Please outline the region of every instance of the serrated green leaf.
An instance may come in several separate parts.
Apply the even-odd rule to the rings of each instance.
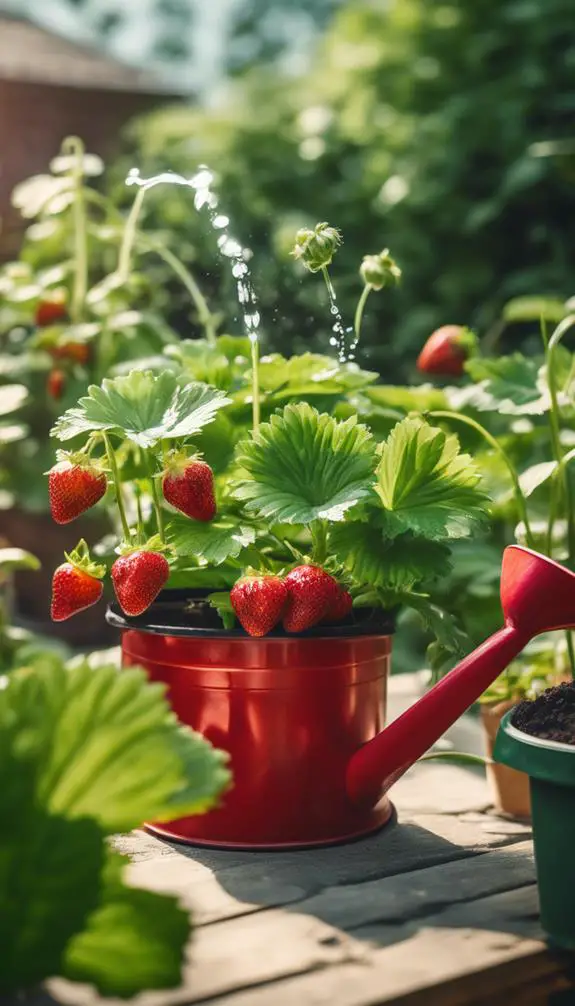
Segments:
[[[192,436],[213,419],[218,410],[227,403],[224,393],[205,384],[195,383],[182,386],[175,375],[167,370],[160,374],[134,370],[129,375],[104,380],[101,387],[91,386],[86,397],[80,399],[78,406],[68,410],[57,421],[51,434],[63,441],[98,430],[105,431],[126,437],[142,448],[154,447],[159,441]]]
[[[37,802],[54,815],[64,815],[71,819],[92,817],[104,833],[111,834],[140,826],[145,819],[168,819],[201,812],[214,801],[229,779],[224,754],[213,749],[202,737],[179,726],[163,697],[163,686],[149,684],[143,671],[132,667],[119,673],[112,665],[91,669],[86,662],[70,668],[39,667],[33,675],[14,671],[6,688],[0,692],[0,713],[4,705],[26,725],[30,757],[35,764]]]
[[[352,576],[358,585],[367,585],[390,592],[403,592],[448,574],[450,570],[449,549],[440,543],[419,539],[410,535],[398,538],[390,542],[385,539],[382,529],[367,523],[344,522],[331,529],[329,540],[330,550]]]
[[[465,537],[473,524],[486,516],[487,497],[479,487],[480,473],[471,456],[460,453],[457,437],[432,426],[417,418],[406,418],[396,425],[382,448],[381,458],[377,471],[377,492],[385,509],[386,530],[390,537],[407,531],[434,540]]]
[[[216,567],[228,559],[238,557],[242,550],[255,542],[255,532],[252,527],[225,520],[204,523],[191,520],[185,517],[175,516],[170,522],[167,528],[168,541],[173,544],[179,556],[192,556]]]
[[[445,409],[446,405],[445,392],[429,384],[419,386],[407,387],[392,385],[377,385],[373,387],[366,388],[364,394],[371,402],[380,407],[394,410],[398,409],[406,413],[415,411],[422,412]]]
[[[221,591],[210,594],[207,599],[210,605],[218,612],[225,629],[233,629],[236,622],[236,616],[232,605],[229,591]]]
[[[1,943],[0,994],[31,987],[59,971],[67,943],[81,929],[98,902],[104,847],[101,831],[93,820],[70,821],[35,807],[31,798],[15,813],[9,814],[6,800],[7,774],[11,773],[14,781],[22,786],[26,752],[26,735],[13,730],[13,747],[8,753],[3,743],[1,767],[4,823],[0,836],[0,937]],[[3,731],[7,722],[2,721]]]
[[[524,496],[529,497],[537,488],[548,480],[557,469],[557,461],[550,461],[544,462],[531,466],[520,474],[519,478],[519,482]]]
[[[144,989],[170,988],[179,984],[190,927],[188,913],[179,906],[177,898],[124,886],[122,875],[129,863],[127,858],[109,849],[100,905],[91,915],[85,928],[69,944],[61,972],[68,980],[93,984],[101,995],[129,998]]]
[[[468,635],[461,630],[453,616],[424,597],[408,594],[405,598],[405,603],[418,612],[426,627],[434,634],[443,654],[450,654],[454,657],[461,658],[470,650]]]
[[[340,423],[326,414],[320,414],[307,403],[290,404],[261,426],[251,439],[243,441],[238,447],[237,462],[249,477],[240,479],[234,495],[245,503],[248,511],[279,522],[307,524],[316,519],[342,521],[347,510],[371,493],[375,463],[375,443],[367,428],[357,423],[356,416]]]
[[[259,372],[260,388],[276,396],[280,394],[295,396],[299,394],[332,394],[364,387],[377,379],[378,373],[363,371],[354,363],[341,364],[332,358],[318,354],[305,353],[288,358],[275,353],[261,358]]]
[[[212,346],[204,340],[184,340],[177,344],[169,347],[165,350],[167,356],[177,360],[186,375],[191,379],[208,383],[223,388],[229,388],[232,378],[232,368],[227,358],[216,346]]]
[[[464,367],[474,382],[479,383],[475,397],[471,392],[469,403],[480,411],[495,411],[509,415],[540,415],[549,409],[549,397],[541,391],[538,380],[542,361],[538,358],[526,357],[519,353],[497,358],[476,358],[468,360]]]

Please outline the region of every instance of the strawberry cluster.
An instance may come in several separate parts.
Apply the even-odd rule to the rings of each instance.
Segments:
[[[164,546],[159,538],[155,537],[144,546],[134,547],[127,543],[111,568],[111,577],[117,600],[127,616],[140,616],[153,602],[167,582],[170,574],[170,566],[162,550]],[[96,504],[106,493],[108,482],[105,472],[86,456],[73,455],[54,466],[48,474],[49,498],[52,517],[59,524],[69,523]],[[75,551],[66,556],[67,561],[57,568],[53,576],[51,616],[54,621],[62,621],[96,603],[102,597],[105,568],[92,562],[86,544],[82,541]],[[190,518],[201,521],[210,521],[216,513],[213,471],[208,464],[196,457],[188,458],[179,455],[171,459],[162,479],[163,496],[166,501]]]
[[[341,621],[352,609],[352,596],[329,574],[320,567],[312,564],[304,564],[296,567],[283,578],[273,575],[246,575],[236,582],[230,594],[231,603],[235,613],[242,626],[249,635],[256,637],[266,636],[281,620],[286,633],[301,633],[321,623]]]

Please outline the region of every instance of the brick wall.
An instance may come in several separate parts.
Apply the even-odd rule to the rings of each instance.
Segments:
[[[10,205],[10,195],[15,185],[29,176],[46,171],[50,160],[59,150],[62,139],[68,135],[78,135],[84,140],[87,150],[108,158],[118,146],[118,136],[123,125],[134,115],[171,98],[163,96],[122,91],[109,91],[5,80],[0,80],[0,259],[5,260],[17,254],[24,223]]]

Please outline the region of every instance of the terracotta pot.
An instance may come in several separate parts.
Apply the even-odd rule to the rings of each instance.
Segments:
[[[527,775],[503,764],[492,762],[487,767],[487,777],[494,806],[497,812],[505,816],[529,820],[531,816],[531,806],[529,780]],[[483,727],[486,755],[492,761],[495,742],[500,724],[504,715],[517,704],[514,700],[510,700],[497,703],[485,703],[481,705],[481,718]]]
[[[53,623],[50,618],[51,581],[54,569],[64,561],[64,551],[70,551],[82,537],[91,545],[100,540],[109,530],[108,522],[103,515],[79,518],[69,525],[59,525],[54,523],[49,514],[27,512],[17,507],[0,513],[0,534],[13,546],[22,548],[34,554],[41,561],[41,569],[37,571],[18,571],[14,577],[14,615],[18,622],[27,628],[38,633],[58,637],[74,647],[109,646],[115,635],[102,619],[102,604],[96,605],[71,619],[60,623]]]

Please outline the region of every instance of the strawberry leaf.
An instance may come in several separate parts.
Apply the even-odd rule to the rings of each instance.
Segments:
[[[279,354],[270,354],[260,360],[259,379],[261,388],[273,394],[274,400],[300,397],[304,395],[314,395],[335,394],[364,387],[377,379],[378,375],[373,372],[362,371],[356,364],[350,363],[342,364],[331,358],[319,354],[305,353],[287,359]]]
[[[234,495],[245,502],[247,511],[278,522],[305,524],[317,519],[342,521],[347,510],[370,493],[374,481],[375,443],[367,428],[358,424],[355,416],[341,423],[326,414],[320,414],[307,403],[289,404],[261,426],[256,434],[238,446],[237,462],[247,475],[238,482]]]
[[[541,359],[526,357],[519,353],[511,355],[497,358],[475,358],[467,361],[465,369],[477,386],[468,396],[468,404],[482,411],[496,411],[509,415],[540,415],[549,409],[549,395],[542,392],[539,381],[541,365]]]
[[[386,542],[382,528],[366,523],[341,523],[331,530],[329,540],[330,550],[359,585],[369,585],[392,593],[410,590],[417,585],[425,584],[441,576],[446,576],[450,570],[448,546],[408,535]]]
[[[77,406],[66,411],[57,421],[51,434],[62,441],[95,431],[106,431],[127,438],[143,448],[154,447],[159,441],[192,436],[213,420],[217,412],[227,401],[223,392],[202,383],[193,383],[182,386],[175,375],[168,370],[156,375],[149,371],[134,370],[129,375],[103,380],[101,387],[91,386],[86,397],[81,398]]]
[[[170,522],[166,530],[168,540],[174,547],[178,555],[183,556],[192,555],[208,564],[216,566],[221,564],[229,558],[237,558],[243,549],[253,544],[256,536],[253,528],[226,520],[205,523],[193,521],[188,518],[176,516]]]
[[[61,973],[72,981],[94,984],[101,995],[131,997],[143,989],[169,988],[179,984],[186,945],[190,929],[188,913],[178,905],[176,898],[144,890],[139,890],[125,886],[122,876],[129,863],[129,859],[109,849],[103,876],[103,888],[99,905],[89,918],[85,929],[72,940],[67,949]],[[119,935],[121,933],[121,953],[117,952]]]
[[[433,540],[466,537],[473,524],[485,518],[488,500],[485,494],[479,487],[480,473],[471,457],[460,453],[457,438],[416,418],[406,418],[396,425],[382,448],[381,458],[377,471],[377,492],[385,510],[385,525],[389,537],[408,531]]]
[[[0,838],[0,935],[2,939],[2,966],[0,970],[0,994],[33,986],[59,970],[66,945],[75,932],[81,929],[90,913],[98,903],[101,865],[104,853],[102,835],[95,822],[87,820],[68,821],[59,816],[52,816],[28,803],[9,815],[13,805],[5,800],[10,774],[18,773],[20,782],[26,769],[25,736],[9,738],[3,735],[1,776],[3,797],[3,810],[11,826]],[[17,741],[22,740],[22,752],[18,756]]]
[[[236,621],[236,616],[232,605],[229,591],[222,591],[210,594],[207,598],[210,605],[218,612],[225,629],[233,629]]]
[[[34,675],[13,671],[7,688],[0,692],[0,717],[17,713],[27,733],[27,755],[35,770],[37,802],[52,814],[74,819],[92,817],[103,833],[112,834],[140,826],[144,819],[168,819],[201,812],[213,802],[228,780],[224,754],[215,750],[198,735],[179,726],[163,697],[163,687],[149,684],[143,671],[132,667],[119,673],[112,665],[92,669],[85,662],[73,667],[40,667]]]

